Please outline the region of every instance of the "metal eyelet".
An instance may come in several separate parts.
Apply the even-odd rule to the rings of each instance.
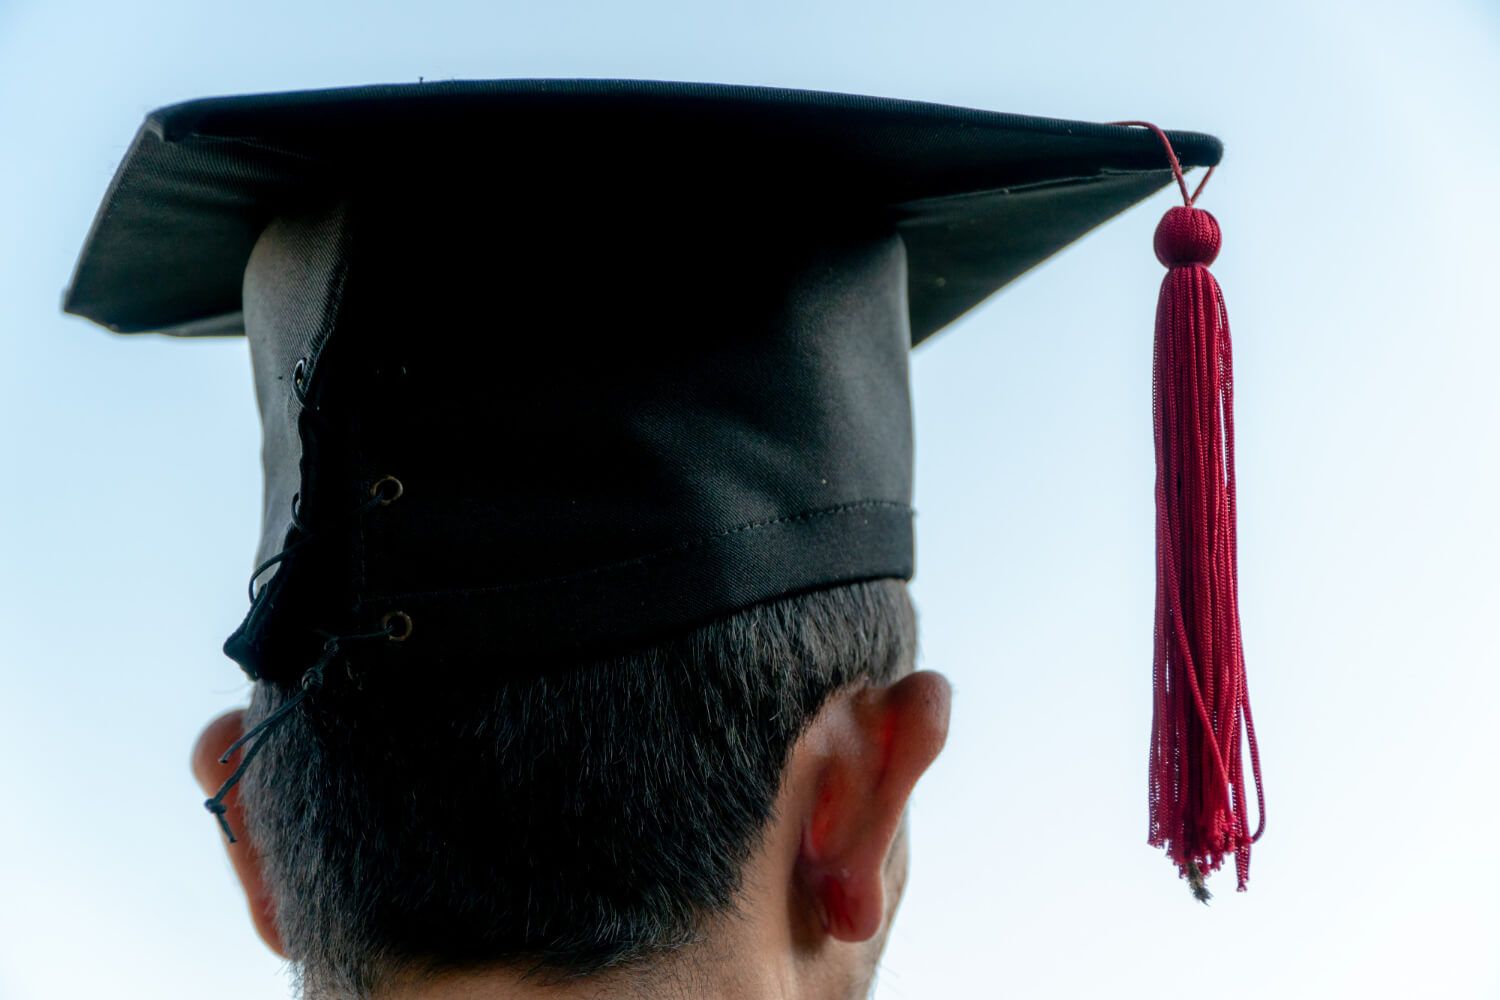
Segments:
[[[412,618],[403,612],[397,611],[385,614],[381,620],[381,625],[388,633],[386,637],[389,641],[398,642],[404,641],[411,635],[413,628]]]
[[[294,392],[299,401],[305,402],[309,368],[308,359],[304,357],[297,360],[292,371],[292,383]]]
[[[373,483],[370,489],[370,495],[374,498],[383,506],[388,506],[400,498],[404,493],[404,487],[400,480],[393,476],[388,475]]]

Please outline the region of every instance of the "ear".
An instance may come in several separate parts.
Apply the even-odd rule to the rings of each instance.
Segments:
[[[911,673],[894,684],[839,692],[823,707],[794,751],[791,772],[808,775],[811,785],[796,873],[803,898],[813,899],[827,934],[846,943],[867,941],[879,933],[888,916],[887,861],[900,830],[908,801],[915,784],[945,745],[952,690],[944,677],[931,671]]]
[[[270,949],[283,958],[287,957],[276,922],[274,904],[267,890],[255,844],[251,835],[236,787],[225,798],[225,818],[235,833],[235,843],[224,842],[231,864],[247,899],[253,924],[258,934]],[[235,709],[218,717],[208,724],[199,736],[192,752],[191,764],[194,775],[205,796],[211,796],[234,769],[240,750],[226,765],[218,762],[223,750],[241,736],[244,730],[242,710]]]

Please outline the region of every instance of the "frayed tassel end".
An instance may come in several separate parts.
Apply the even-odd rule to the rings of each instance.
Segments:
[[[1190,863],[1186,876],[1194,899],[1206,906],[1213,897],[1206,885],[1205,877],[1196,863]]]

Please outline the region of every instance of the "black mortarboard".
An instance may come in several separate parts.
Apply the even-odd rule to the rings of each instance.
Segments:
[[[703,84],[541,80],[400,85],[191,101],[150,114],[116,175],[77,265],[64,308],[122,332],[249,333],[265,436],[266,501],[260,561],[295,541],[293,495],[306,528],[339,537],[289,555],[229,648],[258,676],[296,676],[312,630],[374,629],[392,611],[411,617],[406,653],[477,654],[491,637],[538,654],[592,651],[643,640],[779,595],[844,581],[912,575],[911,436],[905,352],[1019,274],[1173,178],[1156,140],[1141,130],[846,95]],[[1186,164],[1215,164],[1221,146],[1207,135],[1171,135]],[[389,475],[403,484],[401,500],[352,518],[373,484]],[[298,387],[322,417],[306,417]]]
[[[908,350],[1032,266],[1174,179],[1157,137],[1136,129],[873,98],[764,88],[651,82],[530,80],[403,85],[199,100],[150,114],[114,179],[80,257],[64,308],[124,333],[248,334],[264,431],[265,503],[259,596],[225,649],[253,676],[293,683],[333,637],[380,636],[367,654],[423,674],[475,664],[497,671],[639,644],[758,602],[816,587],[913,573]],[[1168,133],[1183,166],[1216,164],[1221,145],[1204,134]]]

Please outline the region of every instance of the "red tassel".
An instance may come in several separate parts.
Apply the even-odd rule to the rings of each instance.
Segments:
[[[1155,230],[1155,255],[1169,269],[1161,287],[1156,323],[1153,374],[1153,410],[1157,467],[1156,492],[1157,580],[1154,655],[1154,712],[1150,753],[1149,844],[1164,848],[1201,902],[1210,898],[1203,879],[1233,855],[1240,892],[1247,887],[1251,846],[1264,831],[1264,802],[1257,745],[1247,688],[1238,605],[1232,362],[1230,330],[1221,289],[1207,267],[1218,255],[1222,233],[1212,214],[1192,206],[1199,191],[1189,196],[1179,163],[1164,132],[1146,123],[1120,123],[1145,125],[1161,138],[1187,205],[1170,209]],[[1247,744],[1257,799],[1258,829],[1252,834],[1248,825],[1243,744]]]

